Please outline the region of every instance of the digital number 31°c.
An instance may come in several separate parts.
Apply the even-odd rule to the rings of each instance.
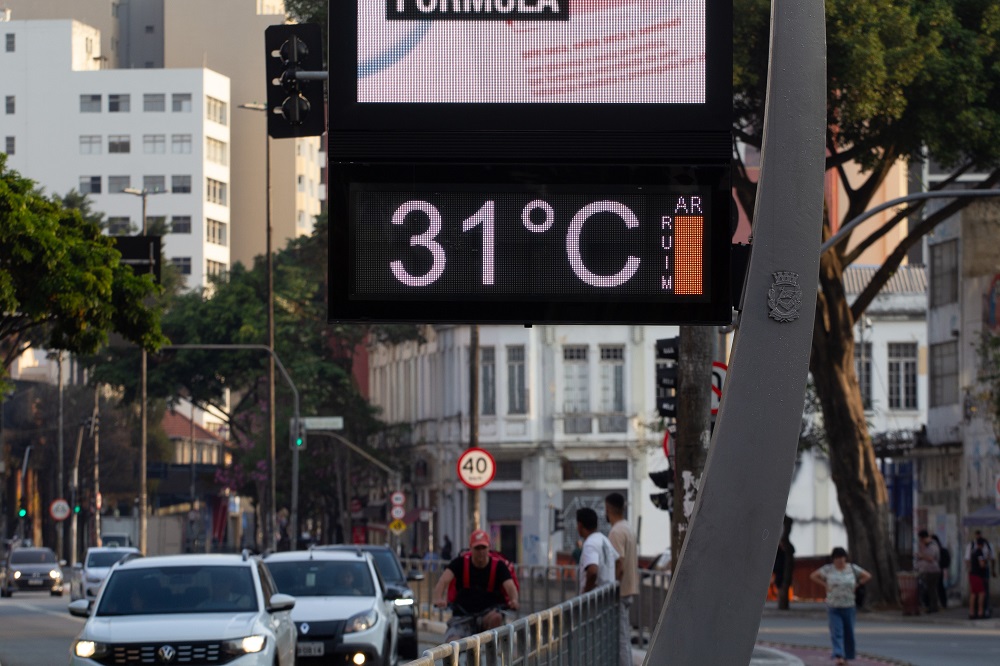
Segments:
[[[581,258],[580,239],[583,227],[590,217],[602,213],[612,213],[621,218],[627,228],[639,227],[639,220],[631,209],[619,202],[605,200],[587,204],[573,216],[567,233],[566,244],[568,260],[576,276],[585,283],[595,287],[616,287],[631,279],[639,267],[640,259],[630,255],[621,270],[613,275],[598,275],[589,270]],[[430,286],[444,274],[446,263],[445,249],[435,240],[442,227],[442,217],[437,207],[426,201],[413,200],[403,203],[393,214],[391,224],[403,225],[408,215],[419,210],[428,217],[428,228],[422,233],[411,236],[409,243],[411,247],[421,246],[432,254],[432,265],[425,275],[413,276],[407,271],[400,260],[390,262],[391,273],[404,285],[418,287]],[[495,201],[486,201],[478,211],[462,223],[463,233],[482,225],[483,259],[483,286],[494,285],[495,241]],[[542,233],[550,229],[554,222],[554,211],[551,205],[542,200],[534,200],[527,204],[522,211],[522,224],[531,232]],[[532,222],[531,215],[536,210],[543,211],[544,219],[539,223]]]

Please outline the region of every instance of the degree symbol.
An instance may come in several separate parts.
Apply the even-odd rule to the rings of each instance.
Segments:
[[[546,231],[551,228],[554,222],[554,210],[548,203],[542,200],[533,200],[524,207],[522,214],[522,221],[526,229],[535,233],[541,233]],[[543,211],[545,215],[545,219],[541,224],[537,224],[532,221],[531,216],[532,212],[537,209]]]

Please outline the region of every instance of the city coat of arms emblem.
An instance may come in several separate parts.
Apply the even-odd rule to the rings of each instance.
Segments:
[[[784,271],[773,272],[774,281],[769,290],[768,295],[769,316],[779,322],[791,322],[799,317],[802,297],[802,291],[798,283],[798,273]]]

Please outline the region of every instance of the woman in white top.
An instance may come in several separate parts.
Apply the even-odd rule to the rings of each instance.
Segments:
[[[843,665],[855,658],[854,626],[856,617],[855,594],[858,587],[868,582],[871,578],[871,574],[859,566],[849,563],[847,551],[841,547],[835,547],[831,555],[833,562],[813,571],[809,578],[826,588],[826,600],[833,653],[836,664]]]

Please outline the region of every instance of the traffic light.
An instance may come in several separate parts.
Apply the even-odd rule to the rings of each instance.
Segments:
[[[678,381],[678,371],[676,366],[670,366],[659,363],[656,367],[656,386],[658,390],[663,390],[676,389]]]
[[[670,512],[672,511],[672,494],[668,492],[661,493],[654,493],[649,496],[652,503],[656,508]]]
[[[81,506],[79,504],[75,504],[73,508],[73,513],[75,514],[79,514],[81,510]]]
[[[265,29],[267,91],[267,126],[269,136],[273,138],[286,138],[312,136],[319,136],[324,133],[326,115],[324,89],[325,70],[322,55],[322,36],[320,26],[316,24],[298,24],[294,25],[273,25]]]
[[[305,423],[300,420],[296,423],[293,423],[292,434],[292,450],[304,450],[306,447],[306,430]]]
[[[18,513],[18,517],[23,519],[27,516],[27,512],[25,507],[20,507]]]
[[[659,339],[655,342],[655,354],[657,361],[674,361],[674,364],[657,363],[655,370],[655,385],[657,405],[657,411],[660,417],[676,417],[677,403],[676,397],[672,392],[677,389],[679,382],[679,373],[676,362],[679,358],[679,337]]]
[[[674,479],[675,476],[673,468],[669,467],[667,469],[649,473],[650,478],[657,487],[665,490],[665,492],[651,494],[650,499],[654,506],[659,509],[668,511],[672,511],[673,505]]]
[[[552,532],[564,531],[564,522],[563,511],[558,508],[553,508],[553,525]]]

